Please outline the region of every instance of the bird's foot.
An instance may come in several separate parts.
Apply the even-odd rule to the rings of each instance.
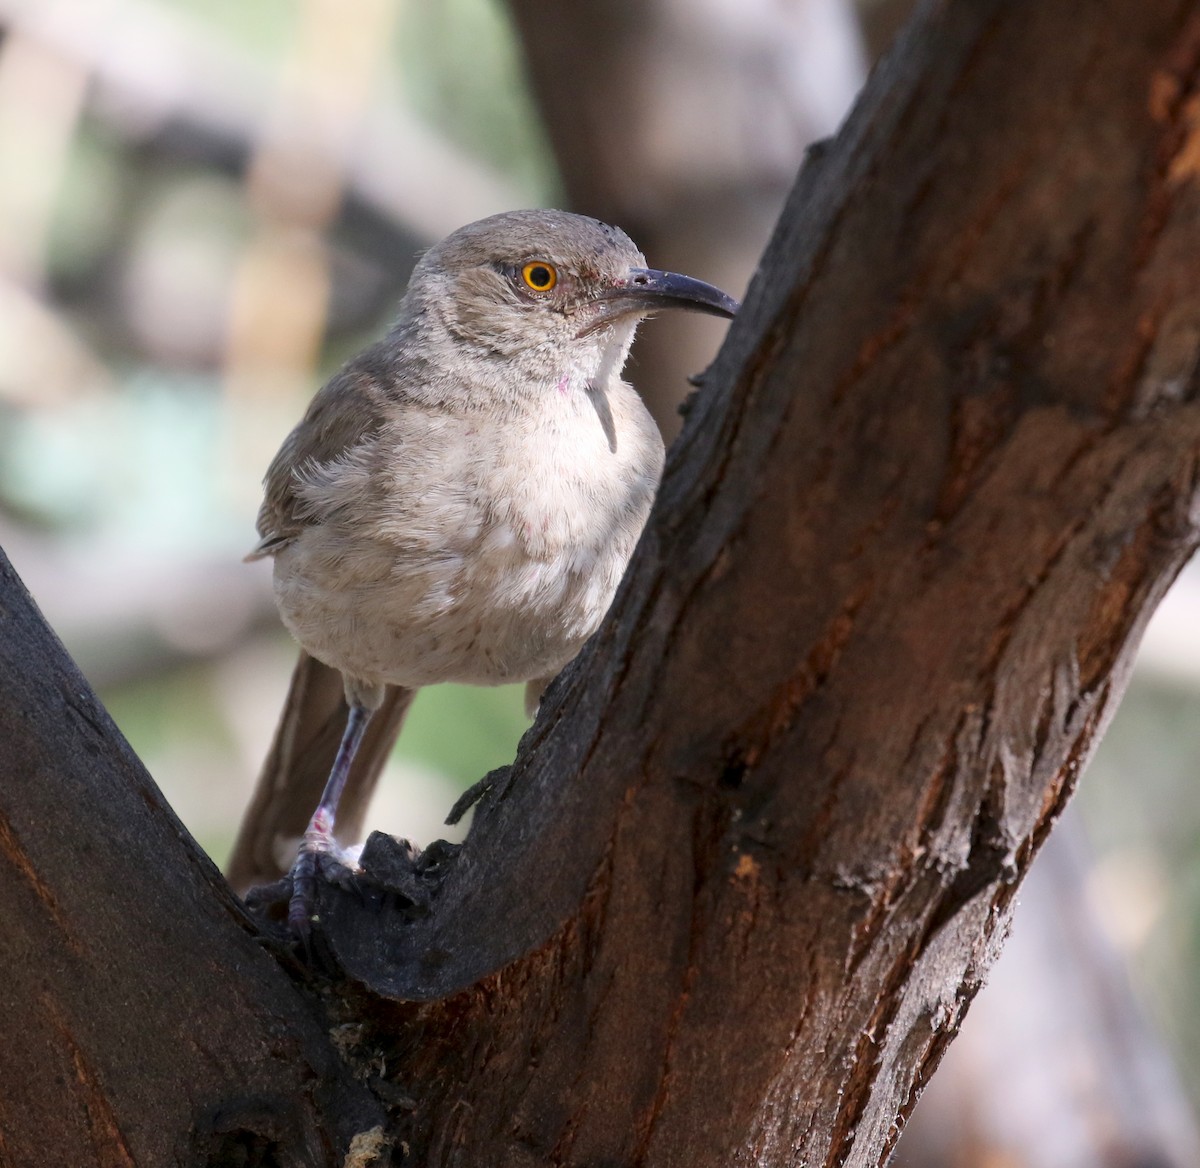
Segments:
[[[358,872],[357,851],[343,850],[333,837],[332,831],[314,817],[303,839],[295,861],[289,873],[291,888],[287,917],[290,930],[300,940],[307,942],[313,925],[318,919],[316,908],[316,897],[318,878],[342,885]]]

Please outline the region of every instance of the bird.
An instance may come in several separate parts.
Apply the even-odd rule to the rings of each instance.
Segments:
[[[274,597],[283,623],[302,648],[280,722],[226,869],[238,891],[280,877],[292,856],[289,926],[302,937],[313,924],[316,880],[326,857],[349,864],[337,843],[360,832],[365,806],[416,689],[444,682],[489,686],[522,681],[530,714],[546,686],[600,626],[649,515],[665,457],[660,432],[623,370],[639,321],[659,309],[678,308],[732,318],[739,303],[704,280],[652,268],[625,231],[580,214],[541,209],[500,213],[459,228],[419,258],[390,331],[351,360],[321,388],[266,470],[256,545],[246,559],[272,559]]]

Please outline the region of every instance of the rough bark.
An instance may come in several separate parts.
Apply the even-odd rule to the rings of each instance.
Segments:
[[[694,402],[643,543],[606,627],[553,688],[512,769],[494,777],[461,852],[390,858],[390,893],[327,891],[319,956],[345,972],[331,994],[349,1059],[381,1082],[399,1162],[436,1165],[879,1165],[996,953],[1019,880],[1054,822],[1122,688],[1146,616],[1198,541],[1200,266],[1196,264],[1200,20],[1187,3],[1110,0],[1089,24],[1067,0],[948,0],[931,6],[873,79],[845,130],[806,165],[728,343]],[[10,1017],[30,1014],[43,992],[84,979],[95,1019],[110,1020],[75,1065],[92,1101],[152,1091],[128,1044],[154,1048],[144,1066],[187,1060],[187,1094],[165,1066],[161,1123],[183,1133],[199,1090],[302,1079],[327,1053],[297,990],[272,968],[127,758],[100,803],[89,748],[111,752],[111,729],[26,632],[0,674],[4,764],[25,774],[0,795],[13,846],[6,918]],[[232,1024],[210,1045],[212,968],[219,961]],[[62,908],[73,929],[88,925],[83,959],[55,951]],[[33,1042],[0,1075],[56,1073]],[[342,1133],[361,1129],[327,1100]]]
[[[872,84],[844,133],[805,170],[741,317],[675,452],[649,536],[606,631],[558,689],[426,916],[406,929],[369,928],[337,915],[333,943],[351,972],[381,993],[425,1000],[386,1015],[417,1110],[409,1138],[435,1162],[878,1163],[993,958],[1019,878],[1051,826],[1116,698],[1146,613],[1193,548],[1200,411],[1193,400],[1198,311],[1188,105],[1200,40],[1187,5],[1111,4],[1090,24],[1069,4],[934,5]],[[450,1106],[468,1082],[470,1108]]]
[[[333,947],[354,978],[407,1004],[382,1013],[416,1108],[407,1138],[434,1163],[879,1163],[992,960],[1020,877],[1052,825],[1119,693],[1145,616],[1196,543],[1198,278],[1191,247],[1197,219],[1193,126],[1200,27],[1186,4],[1111,3],[1089,24],[1067,3],[934,4],[873,81],[845,131],[805,169],[741,316],[677,446],[648,537],[605,633],[555,690],[510,775],[498,782],[460,860],[451,864],[429,914],[403,928],[366,926],[347,905],[332,920]]]
[[[298,991],[216,871],[183,829],[39,614],[0,552],[0,934],[0,1008],[6,1020],[0,1065],[0,1162],[9,1168],[57,1164],[74,1168],[177,1165],[327,1165],[359,1134],[382,1123],[384,1109],[344,1068],[315,1003]]]

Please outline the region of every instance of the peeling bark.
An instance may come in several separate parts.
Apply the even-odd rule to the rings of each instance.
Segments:
[[[1069,807],[1023,884],[1013,934],[985,989],[917,1107],[896,1152],[893,1168],[967,1168],[988,1163],[1014,1168],[1192,1168],[1200,1162],[1200,1136],[1185,1093],[1161,1041],[1147,1021],[1129,983],[1125,962],[1104,934],[1086,892],[1087,852],[1082,823]]]

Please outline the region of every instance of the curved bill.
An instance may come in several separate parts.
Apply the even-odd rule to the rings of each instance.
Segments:
[[[594,301],[600,308],[599,314],[580,331],[579,336],[585,336],[622,317],[645,314],[663,308],[676,308],[702,312],[728,318],[734,317],[740,307],[738,302],[713,285],[685,275],[653,269],[631,269],[623,281],[599,294]]]

